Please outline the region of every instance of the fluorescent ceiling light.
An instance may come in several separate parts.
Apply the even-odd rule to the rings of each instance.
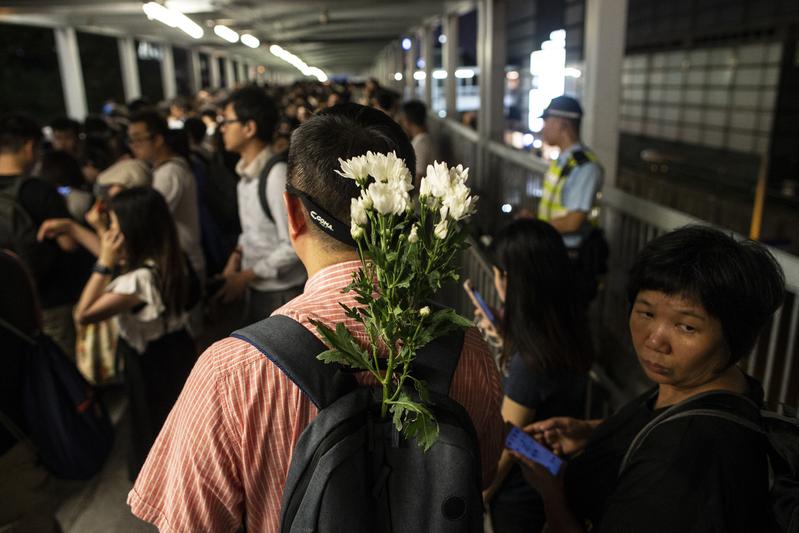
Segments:
[[[279,46],[279,45],[274,44],[269,47],[271,53],[298,69],[305,76],[314,76],[321,82],[327,81],[328,77],[322,70],[316,67],[310,67],[298,57]]]
[[[214,33],[221,38],[231,43],[236,43],[239,39],[239,34],[226,26],[222,25],[215,25],[214,28]]]
[[[432,77],[435,79],[446,79],[447,77],[447,71],[445,70],[434,70],[432,73]]]
[[[260,42],[257,38],[250,34],[243,34],[240,39],[243,44],[251,48],[257,48],[260,46]]]
[[[403,38],[401,44],[402,44],[402,48],[407,51],[411,49],[412,45],[412,43],[411,39],[406,37],[407,38]]]
[[[413,78],[418,81],[423,80],[426,78],[426,73],[423,71],[417,71],[413,73]]]
[[[203,29],[191,19],[175,8],[164,6],[155,2],[148,2],[142,5],[142,9],[147,17],[152,20],[156,20],[170,27],[180,29],[195,39],[201,38],[204,34]]]

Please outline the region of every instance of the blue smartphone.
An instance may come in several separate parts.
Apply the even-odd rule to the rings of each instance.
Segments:
[[[483,298],[479,291],[473,288],[472,292],[475,298],[486,317],[491,323],[496,323],[495,318],[490,308]]]
[[[70,194],[72,189],[68,186],[61,186],[57,187],[58,192],[63,196],[66,196]]]
[[[553,476],[557,475],[564,461],[558,457],[553,453],[534,439],[516,427],[513,427],[508,434],[506,439],[505,444],[508,449],[513,450],[546,468]]]

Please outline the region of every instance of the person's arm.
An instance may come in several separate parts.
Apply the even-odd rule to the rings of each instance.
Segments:
[[[279,278],[282,273],[300,262],[290,242],[288,230],[288,216],[283,197],[286,187],[286,164],[278,164],[272,170],[268,179],[266,192],[267,200],[276,228],[277,242],[271,252],[253,266],[253,271],[258,278],[265,279],[272,279]]]
[[[501,410],[502,416],[504,421],[517,427],[524,427],[534,420],[536,410],[527,407],[516,402],[507,396],[504,396]],[[484,502],[488,503],[496,492],[501,486],[513,466],[514,460],[507,449],[503,449],[499,460],[496,474],[492,483],[483,493]]]
[[[51,219],[45,220],[39,228],[37,235],[37,240],[42,241],[47,238],[58,238],[63,235],[67,235],[97,258],[100,251],[100,238],[95,232],[79,224],[71,219],[59,218],[61,219]]]
[[[549,222],[559,233],[564,234],[572,233],[578,231],[587,218],[587,213],[582,211],[570,211],[564,215],[550,220]]]
[[[105,273],[93,272],[83,290],[74,312],[74,320],[80,324],[96,323],[133,308],[142,302],[135,294],[119,294],[106,292],[106,288],[111,280],[111,273]],[[109,231],[104,235],[98,260],[98,265],[110,270],[117,264],[124,239],[119,231]]]
[[[181,199],[184,189],[176,168],[168,168],[160,172],[154,172],[152,187],[160,193],[165,199],[171,213],[174,213]],[[164,163],[171,167],[177,163]]]
[[[601,167],[595,163],[589,162],[574,168],[568,177],[562,192],[562,203],[568,212],[564,215],[551,220],[550,224],[560,233],[564,234],[576,232],[585,222],[594,204],[597,193],[601,187],[603,179]]]

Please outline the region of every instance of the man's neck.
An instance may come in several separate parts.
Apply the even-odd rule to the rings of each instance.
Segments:
[[[175,155],[171,150],[163,149],[158,152],[152,162],[154,168],[156,168],[173,158]]]
[[[573,137],[569,135],[565,135],[562,139],[558,146],[561,152],[561,153],[565,151],[574,145],[580,143],[579,138]]]
[[[0,154],[0,175],[16,175],[23,174],[25,170],[25,167],[14,154]]]
[[[309,279],[325,268],[345,262],[359,260],[358,253],[354,249],[350,252],[319,253],[317,248],[314,253],[308,254],[302,254],[305,256],[300,258],[306,269]]]
[[[241,158],[243,162],[244,167],[247,167],[268,145],[262,141],[255,139],[253,139],[244,146],[240,153]]]
[[[411,139],[413,139],[419,135],[427,132],[426,128],[424,128],[416,126],[411,126],[410,131],[411,135],[410,136]]]

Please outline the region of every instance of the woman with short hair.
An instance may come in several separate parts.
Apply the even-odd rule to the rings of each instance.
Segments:
[[[562,477],[555,478],[540,466],[516,454],[528,479],[543,495],[550,532],[750,532],[768,530],[771,520],[768,469],[764,436],[733,421],[715,416],[691,415],[671,418],[653,428],[624,459],[634,439],[647,424],[673,406],[716,410],[744,417],[763,404],[763,388],[735,364],[753,350],[760,332],[783,302],[785,291],[784,275],[778,263],[764,247],[752,241],[739,241],[715,229],[689,225],[655,239],[641,251],[631,271],[628,292],[630,306],[629,325],[635,352],[644,371],[657,386],[602,422],[557,417],[527,426],[526,431],[561,455],[571,458]]]

